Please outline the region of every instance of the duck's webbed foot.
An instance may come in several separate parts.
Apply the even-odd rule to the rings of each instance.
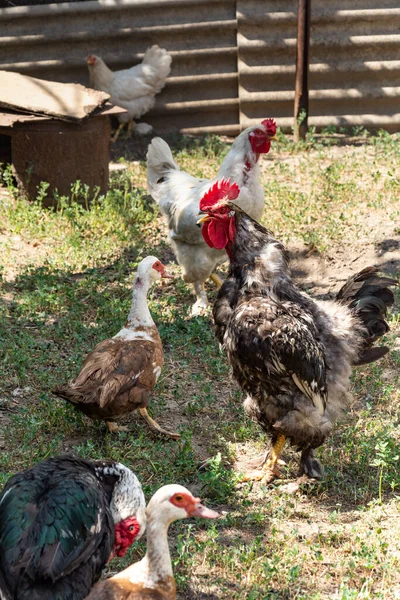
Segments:
[[[324,469],[320,462],[315,458],[313,449],[309,448],[310,449],[303,450],[301,454],[300,463],[299,476],[305,475],[310,478],[315,479],[322,479],[324,474]]]
[[[127,426],[119,425],[113,421],[105,421],[106,423],[107,428],[110,433],[124,432],[128,432],[129,431],[129,427]]]

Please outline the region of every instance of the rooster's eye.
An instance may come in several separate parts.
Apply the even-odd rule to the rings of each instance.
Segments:
[[[254,129],[254,133],[257,135],[264,135],[265,133],[264,131],[260,129],[256,129],[255,131]]]
[[[130,526],[129,527],[129,531],[133,531],[134,530],[134,526],[132,525]]]

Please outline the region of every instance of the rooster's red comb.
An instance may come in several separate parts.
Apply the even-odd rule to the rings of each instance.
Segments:
[[[274,119],[270,118],[262,121],[262,125],[263,125],[269,137],[271,137],[275,136],[277,127],[276,125],[276,121]]]
[[[200,205],[199,206],[200,210],[204,212],[208,209],[215,205],[216,203],[225,198],[229,200],[233,200],[237,198],[240,192],[239,186],[234,182],[231,183],[229,179],[221,179],[223,180],[216,181],[212,187],[204,194],[200,201]]]

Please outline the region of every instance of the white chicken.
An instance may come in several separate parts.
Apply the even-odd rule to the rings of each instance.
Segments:
[[[205,242],[200,229],[197,225],[197,218],[200,200],[207,190],[219,179],[224,178],[236,182],[240,188],[240,195],[234,202],[255,220],[260,220],[264,206],[264,194],[260,179],[259,156],[270,151],[271,140],[275,139],[276,125],[274,119],[265,119],[258,125],[247,128],[235,139],[214,180],[198,179],[179,169],[166,142],[159,137],[155,137],[149,146],[147,154],[147,169],[148,191],[159,206],[162,214],[166,217],[169,229],[169,236],[185,281],[193,284],[197,299],[192,309],[192,315],[200,314],[207,309],[208,302],[204,284],[208,277],[219,287],[223,284],[213,270],[227,260],[226,254],[221,250],[209,247]]]
[[[163,88],[171,69],[172,58],[166,50],[155,45],[147,49],[142,62],[132,68],[113,72],[100,57],[93,55],[88,56],[87,61],[90,79],[90,86],[95,89],[109,93],[114,104],[126,109],[127,113],[123,114],[118,117],[120,124],[112,141],[116,142],[124,125],[128,123],[127,135],[130,135],[135,125],[134,119],[139,118],[150,110],[155,105],[155,97]],[[150,125],[143,123],[136,126],[137,133],[142,134],[150,133],[152,129]]]

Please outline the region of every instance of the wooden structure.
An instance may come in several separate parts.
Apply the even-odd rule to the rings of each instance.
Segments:
[[[50,184],[43,204],[50,205],[54,204],[53,191],[61,195],[70,195],[71,183],[78,180],[92,189],[99,188],[101,193],[105,193],[108,187],[109,167],[110,123],[109,115],[124,113],[124,109],[107,105],[80,123],[73,123],[48,117],[20,114],[13,112],[0,112],[0,155],[3,159],[12,162],[14,173],[21,191],[31,199],[36,199],[39,186],[43,181]]]

